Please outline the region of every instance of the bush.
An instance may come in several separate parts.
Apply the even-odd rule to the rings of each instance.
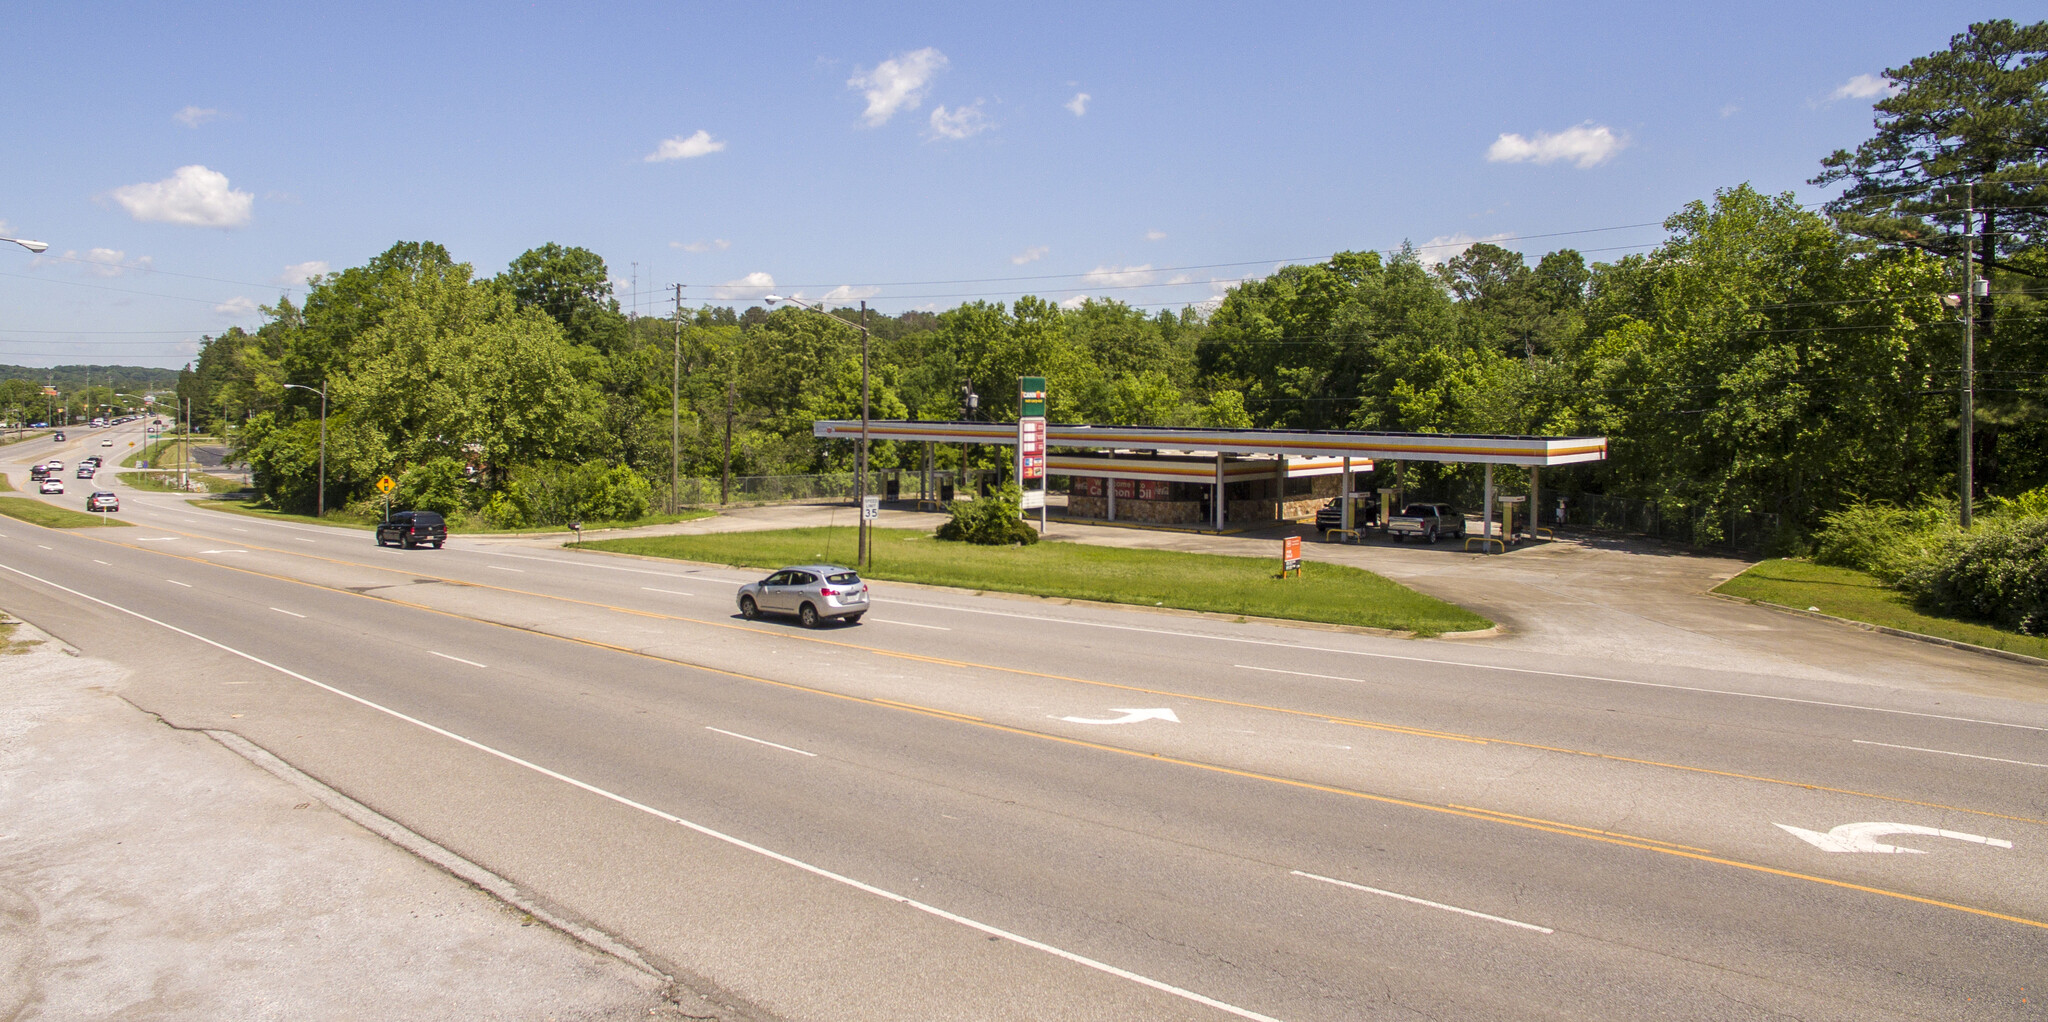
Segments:
[[[1952,501],[1931,500],[1911,509],[1888,504],[1857,504],[1823,516],[1823,529],[1815,536],[1814,562],[1869,572],[1888,584],[1895,584],[1908,573],[1920,567],[1959,535],[1957,504]]]
[[[506,487],[492,494],[486,502],[480,514],[493,528],[508,529],[524,528],[531,523],[531,510],[515,483],[508,483]]]
[[[461,463],[450,457],[440,457],[412,466],[399,477],[394,494],[394,508],[431,511],[450,518],[464,511],[463,493],[466,481]]]
[[[517,502],[526,525],[559,525],[574,520],[607,521],[628,521],[645,516],[652,503],[652,488],[647,480],[629,467],[595,460],[574,466],[555,461],[515,468],[506,492],[515,494],[507,500]],[[503,510],[506,505],[493,499]]]
[[[936,539],[965,542],[981,545],[1032,545],[1040,539],[1037,531],[1021,520],[1021,492],[1015,484],[1007,484],[988,498],[974,501],[955,501],[947,505],[951,518],[936,531]]]
[[[1929,611],[1987,620],[2030,636],[2048,632],[2048,516],[2023,517],[2000,516],[1949,542],[1904,575],[1898,584]]]

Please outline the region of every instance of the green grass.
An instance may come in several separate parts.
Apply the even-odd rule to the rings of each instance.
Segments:
[[[59,507],[26,497],[0,497],[0,514],[49,528],[68,528],[93,527],[105,525],[126,526],[131,524],[105,513],[90,513]]]
[[[1349,625],[1413,632],[1421,636],[1491,627],[1490,620],[1359,569],[1306,561],[1299,577],[1280,579],[1278,558],[1252,558],[1047,542],[1028,547],[984,547],[942,542],[919,530],[876,529],[869,577],[959,588]],[[580,545],[595,549],[761,568],[808,562],[848,563],[853,559],[854,529],[841,527],[593,540]]]
[[[14,490],[6,474],[0,472],[0,492],[8,492]]]
[[[135,489],[157,492],[196,492],[219,493],[235,492],[244,488],[240,482],[191,469],[186,472],[187,482],[196,482],[203,490],[180,489],[177,483],[177,474],[175,470],[156,470],[119,473],[119,478],[122,484]]]
[[[279,511],[238,501],[212,500],[195,500],[190,503],[199,508],[278,521],[288,521],[366,529],[374,527],[381,517],[353,515],[341,509],[330,510],[324,519],[313,516]],[[564,527],[513,529],[495,529],[472,520],[457,517],[447,520],[451,535],[485,535],[554,534],[569,531]],[[674,515],[652,515],[638,520],[625,522],[585,522],[585,532],[609,528],[627,528],[683,522],[713,516],[714,512],[693,509]]]
[[[1914,608],[1908,595],[1885,586],[1873,576],[1853,569],[1818,565],[1804,560],[1776,559],[1762,562],[1716,588],[1715,593],[1802,609],[1815,609],[1828,615],[2048,659],[2048,638],[2022,635],[1986,624],[1926,614]]]

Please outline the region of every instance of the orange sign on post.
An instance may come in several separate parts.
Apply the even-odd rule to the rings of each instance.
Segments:
[[[1291,571],[1298,576],[1300,572],[1302,560],[1301,547],[1301,538],[1297,536],[1290,536],[1283,539],[1283,578]]]

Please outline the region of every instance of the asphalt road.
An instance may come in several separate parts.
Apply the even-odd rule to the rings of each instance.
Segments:
[[[635,948],[689,982],[776,1019],[1872,1018],[2040,1018],[2048,937],[2048,704],[2035,689],[1977,692],[1851,684],[1149,614],[879,584],[863,624],[818,630],[737,619],[731,595],[743,572],[458,536],[443,551],[376,548],[368,533],[199,512],[175,496],[116,487],[130,528],[47,530],[0,518],[0,604],[90,654],[131,667],[124,695],[177,725],[229,730]],[[0,467],[24,487],[27,459],[126,451],[133,434],[72,430],[70,443],[0,447]],[[89,488],[67,472],[62,506],[82,507]]]

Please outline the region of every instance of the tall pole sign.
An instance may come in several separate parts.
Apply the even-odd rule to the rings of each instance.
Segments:
[[[1022,494],[1021,509],[1040,509],[1043,525],[1047,482],[1046,467],[1046,381],[1039,377],[1020,377],[1019,382],[1019,402],[1018,439],[1016,450],[1016,477]]]

